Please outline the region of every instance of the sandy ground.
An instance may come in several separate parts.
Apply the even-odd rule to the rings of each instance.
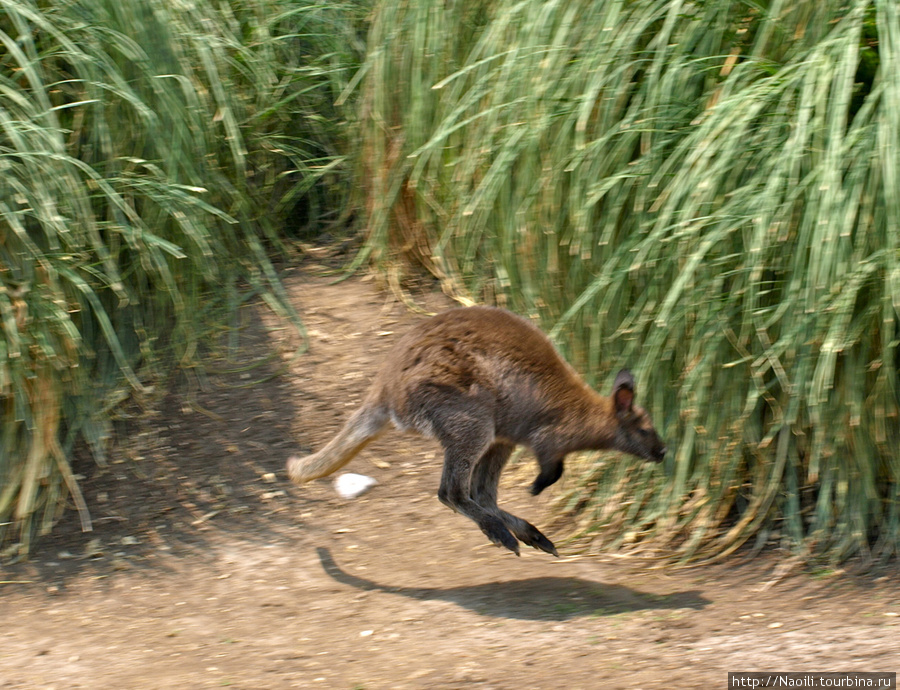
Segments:
[[[341,500],[326,479],[298,488],[286,481],[285,457],[322,446],[358,401],[387,347],[422,315],[410,312],[360,278],[335,285],[299,272],[287,284],[310,332],[311,352],[293,359],[290,333],[259,309],[248,308],[242,333],[244,359],[165,400],[158,411],[128,423],[130,432],[104,469],[87,460],[78,466],[96,529],[83,535],[73,514],[34,547],[28,562],[0,565],[0,688],[509,688],[725,688],[728,671],[895,671],[900,669],[900,581],[893,571],[865,575],[799,573],[773,582],[774,557],[685,570],[660,569],[651,562],[612,556],[582,556],[550,529],[549,497],[530,498],[515,472],[503,480],[500,502],[543,529],[560,547],[561,559],[525,548],[520,558],[490,545],[474,525],[436,501],[441,456],[435,442],[390,432],[345,468],[375,477],[380,484],[359,499]],[[419,298],[432,311],[448,305],[439,294]]]

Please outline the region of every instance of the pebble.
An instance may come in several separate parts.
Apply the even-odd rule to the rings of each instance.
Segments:
[[[370,489],[378,483],[374,478],[359,474],[351,473],[346,473],[337,477],[334,482],[334,488],[341,497],[348,499],[358,497]]]

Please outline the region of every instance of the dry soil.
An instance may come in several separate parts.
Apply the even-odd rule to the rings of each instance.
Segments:
[[[289,454],[322,446],[359,399],[389,344],[420,318],[361,278],[335,284],[299,271],[286,282],[309,330],[310,352],[293,358],[296,338],[261,308],[247,307],[241,331],[241,358],[181,388],[150,413],[134,418],[106,468],[87,460],[78,465],[95,530],[82,534],[74,512],[34,547],[28,562],[0,565],[0,688],[505,688],[725,688],[728,671],[900,670],[900,587],[895,573],[796,572],[779,580],[777,555],[687,570],[659,569],[653,561],[611,556],[584,556],[552,531],[547,497],[530,498],[515,471],[503,481],[500,501],[539,526],[560,546],[561,559],[528,549],[518,558],[489,544],[474,525],[436,501],[441,457],[436,443],[391,431],[345,468],[375,477],[380,484],[357,500],[340,499],[327,479],[295,488],[282,468]],[[448,304],[440,295],[419,296],[426,309],[439,310]]]

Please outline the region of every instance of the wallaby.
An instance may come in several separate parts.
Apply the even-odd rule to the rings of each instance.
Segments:
[[[610,398],[595,393],[557,353],[547,336],[526,320],[501,308],[478,306],[448,310],[419,324],[396,343],[361,404],[332,441],[315,454],[287,459],[289,477],[297,484],[325,476],[341,468],[383,431],[390,419],[399,430],[414,430],[440,441],[445,455],[438,497],[441,502],[474,521],[492,542],[519,554],[519,542],[558,556],[553,543],[531,524],[497,507],[498,482],[502,470],[517,443],[531,448],[541,469],[530,490],[535,496],[561,478],[565,456],[572,451],[613,449],[659,463],[668,451],[644,410],[634,405],[634,379],[626,369],[619,372]]]

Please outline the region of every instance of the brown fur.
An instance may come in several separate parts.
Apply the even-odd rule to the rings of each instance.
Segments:
[[[287,467],[290,478],[298,483],[325,476],[341,468],[384,429],[389,420],[402,430],[414,430],[440,441],[445,451],[444,467],[438,497],[443,503],[475,521],[492,542],[518,553],[518,541],[557,555],[554,545],[531,524],[498,508],[496,500],[500,474],[514,447],[520,444],[532,448],[541,470],[530,491],[536,495],[561,477],[565,455],[578,450],[616,449],[650,461],[662,461],[666,450],[645,410],[633,405],[634,380],[625,369],[619,373],[611,396],[596,394],[558,354],[547,337],[529,322],[505,310],[488,307],[451,309],[418,325],[400,339],[389,354],[363,402],[334,439],[314,455],[289,458]]]

